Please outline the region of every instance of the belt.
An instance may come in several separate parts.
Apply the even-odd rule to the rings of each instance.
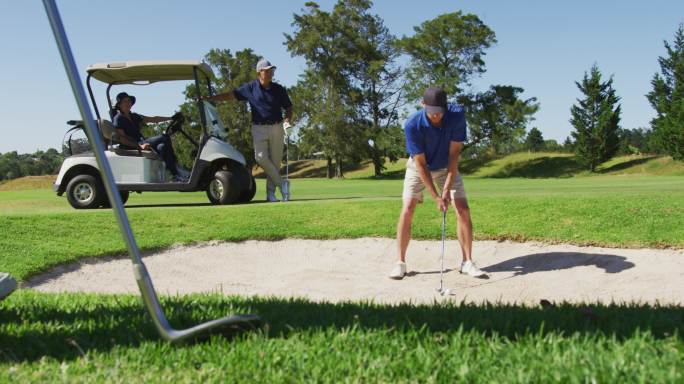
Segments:
[[[253,122],[253,125],[272,125],[281,123],[284,120],[279,120],[277,121],[269,121]]]

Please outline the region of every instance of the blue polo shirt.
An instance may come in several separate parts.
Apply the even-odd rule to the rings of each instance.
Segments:
[[[421,154],[425,155],[427,164],[430,171],[446,168],[448,164],[449,147],[451,141],[464,142],[466,139],[466,123],[465,114],[463,106],[455,104],[448,104],[447,111],[444,116],[441,127],[434,127],[429,121],[424,109],[416,112],[409,117],[404,126],[407,150],[411,156]]]
[[[277,83],[271,82],[268,88],[264,88],[258,80],[246,83],[233,91],[236,98],[241,101],[249,101],[253,124],[272,124],[283,120],[282,111],[292,106],[291,102],[286,89]]]
[[[114,117],[112,122],[113,126],[117,129],[122,129],[126,135],[131,138],[137,142],[144,140],[140,127],[143,121],[144,116],[136,113],[130,113],[131,120],[120,112],[118,112]]]

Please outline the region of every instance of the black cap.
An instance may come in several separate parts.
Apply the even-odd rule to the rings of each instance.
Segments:
[[[117,93],[116,99],[115,108],[118,108],[120,102],[125,98],[129,98],[131,101],[131,105],[134,105],[136,101],[136,100],[135,96],[132,96],[126,93],[127,92],[122,92],[118,94]]]
[[[425,109],[429,113],[446,113],[447,105],[447,97],[446,93],[442,88],[438,87],[431,87],[426,89],[423,96],[423,101]]]

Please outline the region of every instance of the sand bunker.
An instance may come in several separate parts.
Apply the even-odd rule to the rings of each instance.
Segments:
[[[681,305],[684,300],[684,250],[620,249],[527,243],[480,241],[474,243],[474,257],[479,266],[490,274],[487,281],[459,274],[460,254],[458,242],[453,240],[447,242],[445,285],[455,293],[449,298],[440,297],[436,290],[439,285],[439,260],[442,244],[438,241],[411,241],[408,255],[408,276],[399,282],[386,277],[395,262],[396,243],[394,239],[364,238],[326,241],[292,239],[274,242],[262,241],[249,241],[237,243],[217,242],[193,246],[179,246],[143,257],[159,294],[184,294],[198,292],[217,292],[250,296],[304,297],[317,301],[370,300],[381,303],[413,302],[422,303],[438,300],[451,300],[471,302],[501,302],[534,305],[541,300],[579,302],[642,302]],[[59,267],[26,282],[23,287],[49,292],[138,293],[129,258],[99,258]]]

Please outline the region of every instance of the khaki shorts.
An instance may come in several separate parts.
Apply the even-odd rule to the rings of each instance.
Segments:
[[[404,200],[411,199],[415,199],[422,203],[423,201],[423,191],[425,187],[418,172],[413,158],[409,158],[405,175],[402,197]],[[451,199],[466,199],[466,195],[463,182],[460,174],[457,174],[452,183],[450,190]],[[437,189],[443,189],[447,174],[447,168],[435,170],[430,172]]]

